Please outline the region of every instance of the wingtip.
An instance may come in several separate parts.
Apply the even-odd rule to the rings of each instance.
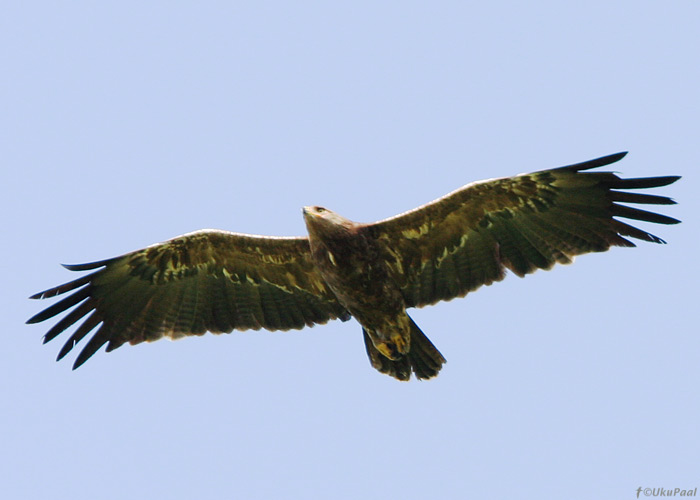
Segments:
[[[95,339],[100,337],[95,336],[88,343],[81,351],[78,355],[72,367],[72,370],[75,370],[84,364],[104,343],[99,341],[95,343]]]
[[[81,355],[78,356],[72,367],[72,371],[75,371],[85,363],[89,357],[83,357],[81,352]]]
[[[612,154],[601,157],[592,161],[599,163],[599,167],[617,162],[621,160],[628,155],[629,151],[622,151],[617,153]]]
[[[43,312],[38,313],[34,315],[25,322],[25,324],[34,324],[38,323],[42,321],[41,316],[41,315]]]
[[[85,266],[90,266],[90,264],[67,264],[61,263],[60,265],[66,269],[71,271],[75,271],[88,270],[94,268],[92,267],[87,267]]]
[[[619,161],[627,155],[628,151],[624,151],[608,155],[583,162],[562,167],[558,169],[577,171],[593,169],[608,165]]]
[[[618,161],[622,159],[627,156],[629,152],[627,151],[620,151],[622,152],[615,153],[602,158],[610,159],[610,163],[613,163]]]
[[[102,267],[106,266],[111,263],[120,258],[115,256],[114,258],[104,259],[104,260],[86,263],[80,264],[60,264],[65,268],[71,271],[82,271],[93,270]]]

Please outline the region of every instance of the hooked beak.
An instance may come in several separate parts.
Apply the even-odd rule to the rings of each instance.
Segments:
[[[303,218],[306,220],[314,219],[318,217],[318,215],[313,209],[313,207],[309,206],[305,206],[302,208]]]
[[[318,212],[317,207],[311,206],[306,206],[302,208],[303,215],[306,216],[304,217],[309,216],[320,217],[319,210]]]

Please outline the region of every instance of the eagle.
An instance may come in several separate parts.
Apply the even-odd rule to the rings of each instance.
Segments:
[[[57,355],[59,361],[97,327],[76,358],[72,369],[79,367],[105,344],[107,353],[127,343],[131,344],[238,330],[287,330],[353,318],[360,323],[368,357],[374,369],[400,380],[429,379],[438,374],[446,360],[406,311],[463,296],[482,287],[504,279],[507,270],[520,277],[559,264],[570,264],[577,255],[608,250],[611,246],[634,247],[628,237],[654,243],[665,243],[662,239],[618,219],[622,218],[661,224],[677,224],[679,220],[625,204],[668,205],[676,203],[668,197],[629,191],[670,185],[680,176],[621,178],[613,172],[589,171],[622,160],[625,152],[563,167],[472,183],[427,204],[376,223],[356,223],[320,205],[302,208],[308,235],[300,237],[273,237],[203,229],[117,257],[85,264],[63,266],[72,271],[92,271],[74,280],[33,295],[32,300],[72,293],[27,320],[34,324],[67,312],[44,336],[44,344],[80,322]]]

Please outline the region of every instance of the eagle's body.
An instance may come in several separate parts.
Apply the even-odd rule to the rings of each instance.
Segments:
[[[401,379],[409,379],[412,369],[418,378],[429,378],[436,375],[445,361],[443,357],[406,313],[406,304],[395,276],[388,264],[390,252],[383,240],[372,237],[372,225],[355,223],[323,207],[304,207],[304,216],[308,232],[312,258],[320,274],[343,306],[362,326],[367,352],[374,367]]]
[[[212,230],[198,231],[115,258],[66,268],[93,273],[35,295],[31,298],[49,298],[75,289],[72,294],[36,315],[27,322],[36,323],[70,310],[43,338],[47,342],[84,318],[59,353],[59,360],[95,328],[100,326],[75,360],[76,369],[106,343],[108,352],[127,342],[132,344],[159,339],[251,329],[288,330],[353,317],[361,324],[368,355],[374,368],[404,381],[413,373],[419,378],[432,378],[446,361],[405,311],[461,296],[504,278],[506,269],[522,277],[538,269],[549,269],[556,263],[570,263],[576,255],[607,250],[612,246],[635,246],[625,236],[662,244],[664,240],[613,218],[620,217],[664,224],[678,223],[677,219],[619,204],[674,204],[670,198],[626,191],[668,185],[679,178],[672,176],[623,180],[611,172],[583,172],[618,161],[624,153],[565,167],[470,184],[444,197],[410,211],[373,224],[358,224],[322,207],[305,207],[304,215],[309,237],[267,237]]]

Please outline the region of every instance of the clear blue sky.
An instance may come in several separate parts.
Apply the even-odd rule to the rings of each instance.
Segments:
[[[637,1],[568,2],[9,2],[0,15],[0,141],[2,180],[3,361],[0,365],[0,486],[6,498],[43,499],[207,498],[274,499],[501,498],[634,499],[637,487],[700,487],[700,335],[698,331],[698,182],[700,5],[695,1]],[[62,339],[40,345],[48,325],[28,326],[23,322],[46,304],[27,300],[29,295],[77,276],[58,266],[110,257],[202,227],[281,236],[304,234],[301,206],[319,203],[357,221],[377,220],[420,205],[471,181],[574,163],[624,149],[631,153],[614,168],[629,176],[683,174],[684,180],[662,191],[680,202],[661,211],[684,221],[680,226],[646,228],[670,242],[582,257],[574,264],[521,279],[514,277],[458,300],[411,313],[449,361],[435,381],[400,383],[373,370],[366,358],[359,325],[353,321],[287,333],[251,332],[153,343],[95,355],[82,369],[71,372],[72,359],[54,363]]]

